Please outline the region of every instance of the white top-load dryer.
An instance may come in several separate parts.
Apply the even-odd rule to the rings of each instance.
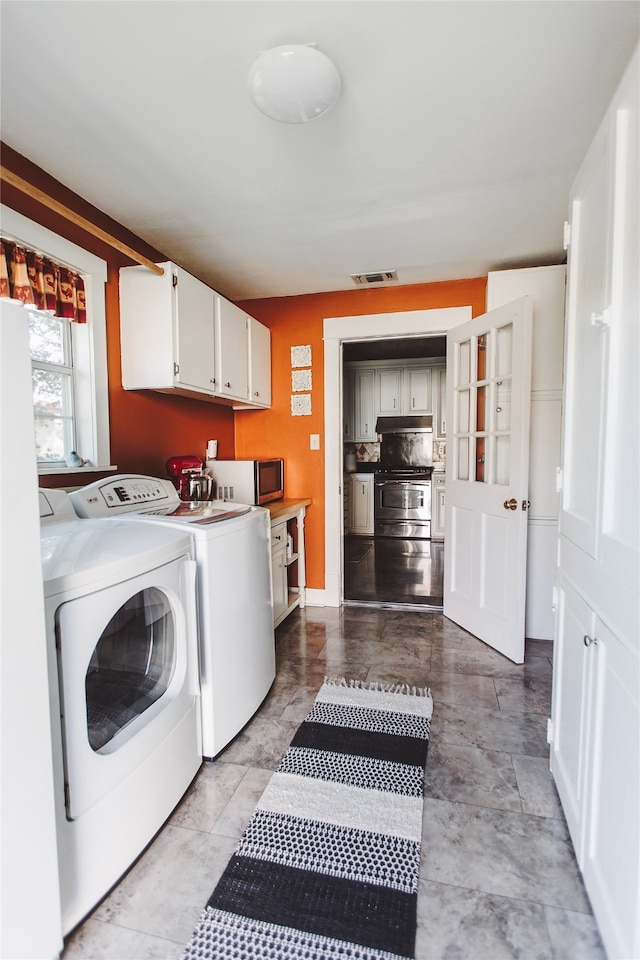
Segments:
[[[264,508],[221,501],[196,502],[181,501],[171,480],[128,474],[97,481],[68,495],[79,517],[124,517],[141,525],[168,526],[188,532],[193,540],[197,565],[197,592],[203,756],[211,760],[235,737],[251,718],[265,698],[275,678],[275,643],[273,623],[270,535],[270,515]]]
[[[40,490],[41,544],[54,770],[55,802],[63,934],[77,925],[129,868],[172,812],[196,774],[202,762],[197,656],[196,569],[191,538],[181,529],[104,520],[79,520],[64,491]]]

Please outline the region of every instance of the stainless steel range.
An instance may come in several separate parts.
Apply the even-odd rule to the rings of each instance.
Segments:
[[[433,464],[433,439],[432,416],[379,418],[375,429],[381,436],[381,449],[380,466],[374,475],[374,528],[376,536],[430,539],[431,533],[431,479]]]

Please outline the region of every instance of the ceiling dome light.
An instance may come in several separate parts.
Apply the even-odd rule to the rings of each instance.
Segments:
[[[252,65],[248,78],[249,92],[256,106],[267,116],[280,122],[293,124],[309,122],[326,114],[337,102],[341,87],[339,74],[333,62],[313,45],[283,45],[269,50],[261,54]]]

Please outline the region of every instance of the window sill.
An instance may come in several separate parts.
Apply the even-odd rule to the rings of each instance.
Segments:
[[[85,465],[81,467],[71,467],[54,465],[50,466],[38,465],[38,475],[48,475],[85,474],[92,474],[98,472],[115,472],[118,468],[112,465],[102,466]]]

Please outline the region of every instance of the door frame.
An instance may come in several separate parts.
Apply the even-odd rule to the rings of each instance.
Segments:
[[[342,381],[343,359],[342,343],[350,341],[364,341],[384,339],[403,339],[427,335],[432,336],[445,335],[452,328],[472,319],[472,306],[354,316],[325,318],[323,324],[324,353],[325,437],[325,574],[324,605],[338,607],[343,602],[344,588],[342,543],[343,537],[343,435],[342,416],[343,412]]]

